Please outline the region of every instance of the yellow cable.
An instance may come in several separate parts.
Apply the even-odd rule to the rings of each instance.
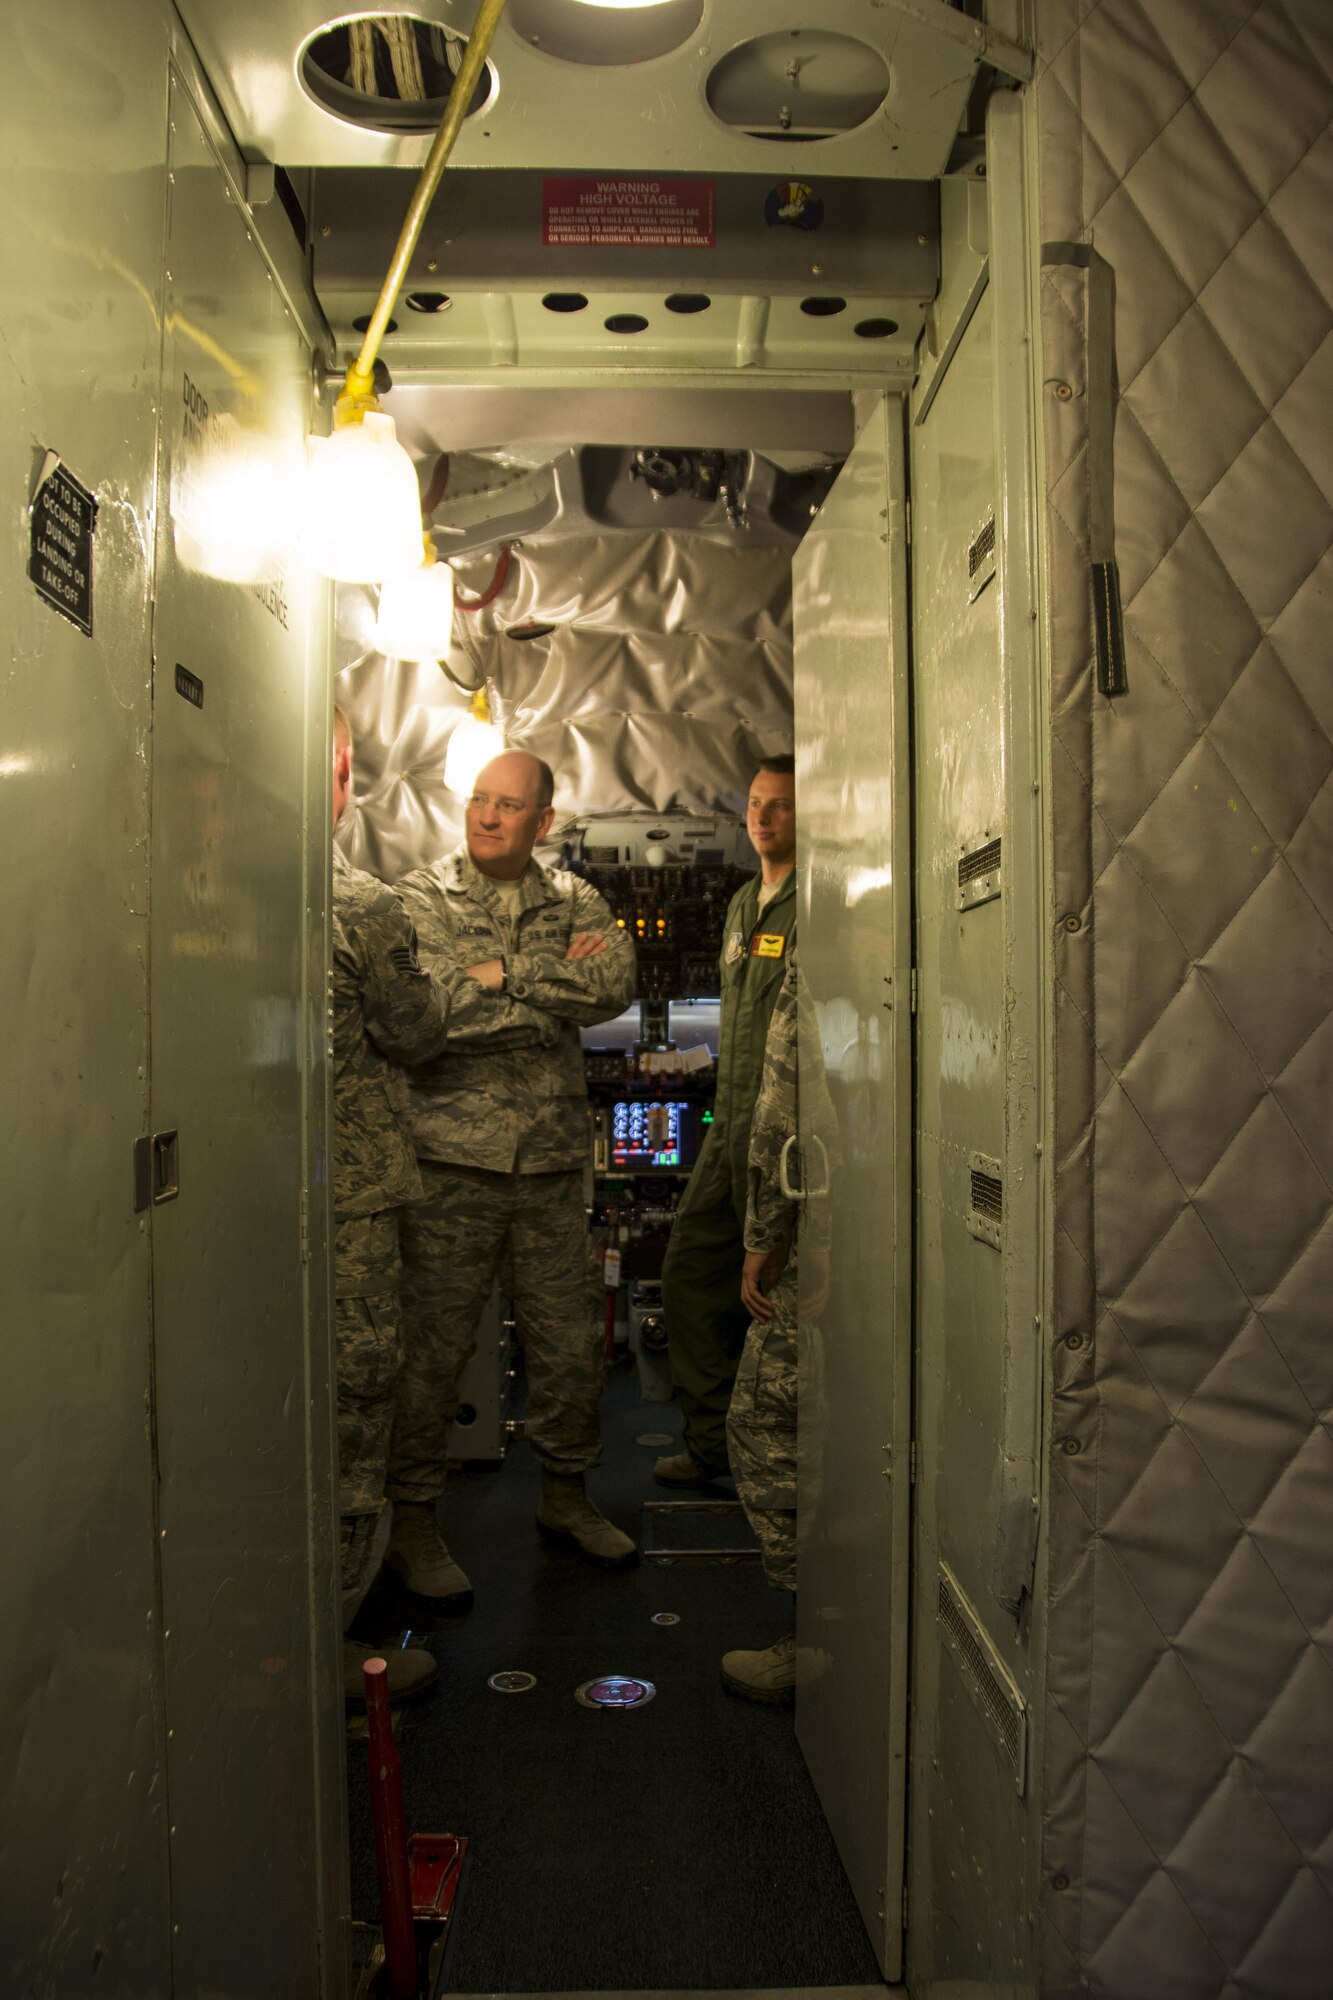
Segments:
[[[358,355],[349,369],[335,408],[335,424],[358,423],[367,410],[378,407],[373,388],[374,366],[379,347],[445,168],[480,77],[506,0],[482,0],[435,139],[415,190]]]

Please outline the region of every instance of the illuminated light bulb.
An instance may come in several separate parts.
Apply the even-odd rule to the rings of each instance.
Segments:
[[[278,443],[245,431],[224,415],[211,437],[180,457],[173,471],[170,506],[175,551],[182,566],[195,573],[226,581],[252,584],[275,581],[284,572],[295,495],[299,492],[299,459],[295,468]]]
[[[306,547],[310,562],[320,573],[337,581],[377,583],[421,567],[422,525],[417,479],[411,458],[397,441],[394,420],[380,411],[367,411],[361,421],[340,426],[330,436],[310,439],[306,515]]]
[[[454,589],[453,573],[449,565],[436,560],[433,546],[427,537],[427,558],[418,568],[386,580],[381,589],[373,637],[374,648],[387,657],[404,661],[441,661],[451,657]]]
[[[491,759],[501,754],[505,747],[503,732],[490,718],[484,689],[478,689],[473,696],[470,713],[456,724],[449,738],[443,776],[444,787],[460,798],[467,799],[472,793],[478,774]]]

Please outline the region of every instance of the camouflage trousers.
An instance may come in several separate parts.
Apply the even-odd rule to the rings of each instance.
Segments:
[[[335,1230],[335,1309],[341,1534],[340,1563],[345,1615],[350,1617],[365,1575],[375,1523],[383,1503],[395,1409],[394,1391],[400,1365],[398,1210],[392,1209],[337,1222]]]
[[[461,1373],[475,1349],[478,1324],[502,1266],[524,1355],[528,1387],[524,1436],[544,1468],[559,1474],[579,1474],[600,1457],[600,1401],[604,1369],[600,1279],[587,1230],[581,1172],[503,1173],[421,1160],[424,1200],[401,1213],[404,1366],[400,1376],[387,1492],[395,1501],[430,1502],[441,1493]]]
[[[745,1512],[760,1545],[765,1576],[774,1587],[796,1591],[797,1424],[798,1343],[796,1259],[792,1257],[772,1294],[773,1314],[771,1321],[750,1323],[727,1416],[727,1435],[731,1468]]]

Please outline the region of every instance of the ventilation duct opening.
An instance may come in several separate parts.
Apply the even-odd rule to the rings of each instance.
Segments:
[[[372,130],[399,133],[433,133],[439,124],[466,49],[466,38],[437,23],[400,13],[359,15],[318,32],[303,48],[298,63],[299,79],[316,103],[342,121]],[[467,114],[470,118],[489,105],[495,92],[495,74],[488,64],[479,80]]]
[[[984,1629],[948,1566],[940,1563],[937,1582],[937,1617],[944,1641],[985,1724],[1012,1769],[1016,1789],[1021,1797],[1025,1789],[1026,1737],[1026,1705]]]
[[[957,908],[966,911],[998,898],[1001,892],[1002,841],[999,836],[992,837],[987,829],[980,843],[962,851],[957,868]]]
[[[969,1155],[969,1196],[967,1212],[967,1225],[970,1235],[996,1248],[1000,1247],[1003,1218],[1003,1183],[1001,1163],[998,1159],[979,1153]]]

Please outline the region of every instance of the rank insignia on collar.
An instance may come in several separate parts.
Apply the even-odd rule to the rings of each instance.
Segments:
[[[741,931],[734,931],[728,936],[725,952],[725,962],[729,964],[737,962],[743,957],[745,944],[744,935]]]

